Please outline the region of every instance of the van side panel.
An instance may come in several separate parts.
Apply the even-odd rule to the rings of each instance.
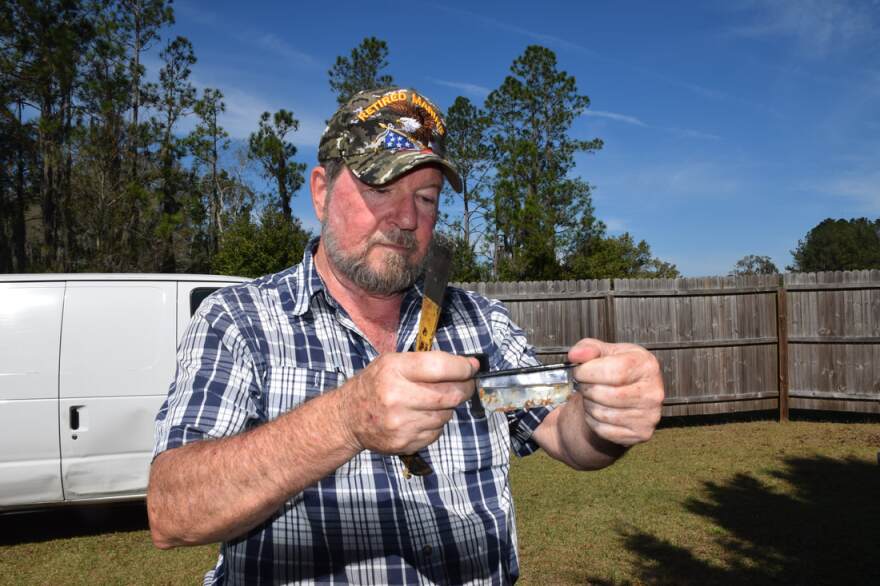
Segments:
[[[58,383],[59,349],[64,283],[25,283],[0,283],[0,507],[61,501],[62,497],[60,474],[58,422]]]
[[[147,483],[155,416],[165,397],[173,375],[176,343],[176,283],[139,281],[121,282],[72,282],[68,284],[61,341],[60,396],[60,432],[63,489],[66,500],[143,495]]]

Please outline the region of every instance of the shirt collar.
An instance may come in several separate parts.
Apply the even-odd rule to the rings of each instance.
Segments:
[[[331,297],[326,291],[325,285],[316,268],[314,256],[319,242],[320,237],[313,237],[305,247],[303,258],[295,274],[295,280],[302,285],[294,289],[297,291],[292,313],[297,316],[301,316],[309,311],[312,297],[323,292],[328,301],[335,305]]]

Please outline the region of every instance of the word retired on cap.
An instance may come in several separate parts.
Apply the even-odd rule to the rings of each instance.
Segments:
[[[407,100],[407,92],[401,89],[400,91],[389,93],[376,100],[361,111],[357,115],[361,121],[365,121],[377,112],[382,108],[392,103]],[[410,94],[412,104],[425,110],[434,122],[436,126],[437,131],[441,136],[445,134],[445,130],[441,118],[431,105],[423,98],[414,92]]]

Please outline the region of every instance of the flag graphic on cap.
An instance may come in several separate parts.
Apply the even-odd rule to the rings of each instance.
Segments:
[[[388,128],[384,140],[384,148],[388,150],[419,150],[419,148],[408,138],[395,130]]]

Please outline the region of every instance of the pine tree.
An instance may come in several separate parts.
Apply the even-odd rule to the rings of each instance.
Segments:
[[[368,37],[363,40],[359,46],[351,50],[350,58],[338,56],[334,65],[328,72],[330,87],[337,97],[338,104],[342,105],[358,92],[365,90],[388,86],[394,84],[391,76],[387,74],[380,75],[380,71],[388,66],[388,50],[387,45],[384,41],[374,37]]]
[[[115,17],[120,33],[120,39],[127,52],[129,88],[130,120],[128,131],[128,152],[130,163],[129,181],[137,185],[139,178],[140,152],[146,139],[145,130],[140,119],[141,108],[145,105],[150,105],[153,97],[145,89],[143,83],[145,69],[142,63],[142,55],[149,50],[160,38],[160,30],[163,26],[174,23],[174,15],[170,0],[119,0]]]
[[[264,177],[276,185],[278,206],[287,220],[292,221],[291,199],[304,182],[305,164],[294,162],[293,158],[298,150],[288,139],[289,135],[299,129],[299,122],[290,111],[282,109],[272,115],[265,111],[260,118],[258,131],[249,136],[249,157],[260,164]]]
[[[81,60],[88,51],[88,45],[93,35],[93,21],[84,3],[78,0],[48,0],[42,3],[20,0],[2,4],[2,46],[15,57],[3,60],[4,77],[10,75],[20,99],[35,119],[35,157],[37,165],[31,185],[34,197],[40,205],[42,228],[39,257],[31,268],[43,270],[70,270],[75,251],[76,232],[71,215],[71,172],[73,161],[73,140],[79,124],[75,101],[81,81]]]
[[[0,37],[3,49],[0,53],[0,239],[11,244],[0,248],[0,273],[11,272],[27,272],[30,267],[27,243],[28,235],[25,213],[29,205],[36,200],[36,183],[38,159],[37,152],[36,120],[25,119],[27,94],[22,76],[28,65],[27,58],[29,48],[18,33],[14,7],[12,3],[0,6]]]
[[[609,236],[605,234],[605,225],[599,222],[590,238],[582,240],[580,245],[567,259],[565,266],[565,277],[569,279],[655,278],[677,278],[680,274],[675,265],[654,257],[646,240],[635,241],[631,234],[626,232],[618,236]]]
[[[450,239],[455,243],[452,280],[472,280],[479,275],[479,264],[477,260],[477,249],[489,227],[487,220],[491,215],[491,199],[483,194],[489,181],[492,167],[491,149],[488,140],[489,120],[483,111],[471,103],[467,98],[459,96],[448,110],[446,117],[446,139],[447,157],[456,165],[462,178],[462,193],[456,193],[447,185],[444,189],[445,204],[456,206],[451,215],[443,214],[447,219],[443,222]],[[459,201],[461,205],[460,215],[458,211]]]
[[[186,178],[181,171],[179,162],[185,151],[185,142],[175,135],[175,127],[182,117],[191,111],[196,99],[195,89],[189,79],[192,65],[197,61],[191,44],[185,37],[177,37],[164,48],[160,55],[164,63],[159,75],[158,99],[156,106],[158,114],[153,123],[159,142],[158,148],[160,191],[160,222],[155,230],[160,242],[157,264],[161,272],[177,272],[177,260],[175,252],[175,228],[182,223],[180,194]]]
[[[495,262],[499,278],[514,280],[555,279],[563,273],[560,262],[575,243],[575,233],[585,213],[591,213],[591,186],[581,179],[569,176],[575,166],[574,155],[579,152],[594,152],[603,146],[599,138],[588,141],[572,138],[569,134],[573,122],[589,105],[589,97],[578,93],[575,78],[558,69],[555,53],[543,47],[531,45],[513,64],[503,84],[488,96],[486,106],[491,119],[496,168],[494,187],[494,226],[498,243],[498,254]]]
[[[229,179],[222,175],[220,167],[220,154],[229,148],[228,133],[219,125],[219,117],[226,109],[221,90],[204,88],[202,98],[195,103],[194,110],[200,121],[186,140],[198,165],[208,168],[203,183],[207,185],[208,239],[210,249],[214,254],[218,249],[219,235],[222,230],[223,201],[222,197],[223,187],[221,183]]]

